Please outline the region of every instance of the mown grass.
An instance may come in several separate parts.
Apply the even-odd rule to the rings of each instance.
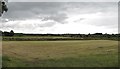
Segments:
[[[81,56],[73,58],[73,57],[66,58],[56,59],[49,59],[43,60],[37,59],[33,61],[22,60],[20,59],[13,58],[9,59],[11,58],[5,59],[3,59],[4,63],[3,61],[3,66],[5,67],[9,66],[10,67],[117,67],[118,65],[118,61],[115,59],[119,56],[114,55],[110,56],[112,55],[94,55],[90,56],[90,55],[88,56]],[[115,61],[110,61],[113,60]]]
[[[20,41],[22,42],[16,41],[3,41],[3,66],[6,67],[110,67],[117,66],[118,64],[118,43],[117,41],[103,40],[87,40],[85,41]]]

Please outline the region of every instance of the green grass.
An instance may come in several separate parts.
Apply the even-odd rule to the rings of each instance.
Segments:
[[[118,41],[102,40],[86,40],[84,41],[3,41],[3,66],[6,67],[110,67],[117,66],[118,64]]]
[[[116,59],[118,57],[115,55],[110,54],[112,55],[93,55],[89,56],[91,55],[87,56],[81,56],[73,58],[73,57],[58,59],[49,59],[43,60],[37,59],[33,61],[22,60],[20,59],[13,58],[9,59],[11,58],[6,59],[2,59],[4,60],[3,65],[3,66],[16,67],[115,67],[119,64],[118,63]]]

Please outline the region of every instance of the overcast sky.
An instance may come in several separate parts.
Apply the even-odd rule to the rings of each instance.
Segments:
[[[9,11],[3,15],[5,16],[2,17],[2,21],[0,24],[0,29],[6,31],[14,30],[15,32],[30,33],[57,33],[55,34],[62,33],[80,33],[84,34],[101,32],[102,33],[117,33],[118,31],[118,3],[116,2],[9,2],[8,5]],[[12,1],[14,0],[10,0]]]
[[[116,2],[120,1],[120,0],[7,0],[10,2]]]

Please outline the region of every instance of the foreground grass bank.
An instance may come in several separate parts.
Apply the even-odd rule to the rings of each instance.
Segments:
[[[3,66],[6,67],[110,67],[117,66],[118,64],[118,43],[117,41],[103,40],[88,40],[82,41],[78,40],[80,41],[3,41]]]

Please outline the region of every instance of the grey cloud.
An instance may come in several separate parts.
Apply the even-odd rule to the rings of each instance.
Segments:
[[[97,16],[101,16],[103,17],[96,20],[95,17],[93,21],[94,22],[88,22],[88,21],[85,23],[92,25],[99,26],[97,27],[102,26],[112,28],[117,28],[118,26],[118,22],[117,24],[118,20],[117,21],[118,17],[118,7],[117,3],[109,2],[105,3],[105,2],[96,3],[96,2],[87,3],[83,2],[84,3],[73,3],[74,5],[73,6],[69,4],[66,6],[71,7],[69,6],[74,7],[72,9],[76,8],[76,9],[80,11],[77,13],[82,14],[93,14],[100,13],[102,14]],[[80,22],[84,20],[84,21],[88,18],[81,18],[77,20],[76,19],[75,23],[76,21],[82,23]],[[70,11],[75,12],[73,10]],[[91,17],[92,19],[92,16]]]
[[[46,22],[48,23],[40,24],[35,24],[37,28],[38,27],[50,27],[55,25],[55,22]]]
[[[62,22],[63,21],[67,18],[66,15],[67,14],[62,14],[58,12],[62,12],[60,11],[65,9],[61,8],[61,5],[63,4],[59,3],[36,3],[38,2],[30,3],[31,2],[27,3],[22,2],[18,3],[20,2],[16,2],[14,3],[10,3],[9,5],[9,9],[8,13],[6,13],[3,17],[3,18],[7,18],[11,20],[20,20],[29,19],[33,19],[38,18],[38,15],[41,15],[41,17],[44,17],[45,14],[46,15],[50,17],[48,18],[47,18],[45,17],[44,19],[46,18],[47,19],[45,20],[49,19],[52,19],[58,22]]]
[[[75,22],[79,22],[85,20],[87,18],[80,18],[80,19],[73,21]]]
[[[103,12],[111,10],[112,9],[108,9],[112,7],[111,5],[115,6],[114,5],[114,3],[96,3],[90,2],[92,3],[77,2],[79,3],[69,2],[68,3],[66,2],[67,3],[63,2],[64,3],[55,2],[49,3],[51,2],[10,2],[8,5],[9,9],[8,13],[6,13],[3,17],[3,18],[7,18],[11,20],[18,20],[23,19],[21,20],[27,19],[38,18],[38,14],[39,15],[42,17],[44,17],[44,21],[45,20],[52,19],[58,22],[63,22],[66,18],[67,20],[67,16],[64,12],[68,13],[67,12],[67,11],[70,12],[68,11],[74,12],[73,10],[76,8],[78,8],[79,12],[78,10],[79,14],[94,13],[100,11],[98,12]],[[43,16],[46,15],[50,17],[45,17]]]
[[[88,3],[84,2],[76,2],[78,3],[72,2],[74,3],[69,2],[66,4],[64,5],[66,6],[68,10],[70,10],[74,12],[74,10],[77,11],[75,9],[79,10],[79,12],[78,10],[79,14],[86,14],[90,13],[103,12],[113,12],[111,11],[117,10],[117,3],[113,2],[86,2]]]
[[[49,20],[53,20],[57,22],[64,23],[64,20],[68,18],[66,15],[67,14],[55,14],[53,15],[49,16],[51,17],[46,17],[42,20],[44,21]]]

